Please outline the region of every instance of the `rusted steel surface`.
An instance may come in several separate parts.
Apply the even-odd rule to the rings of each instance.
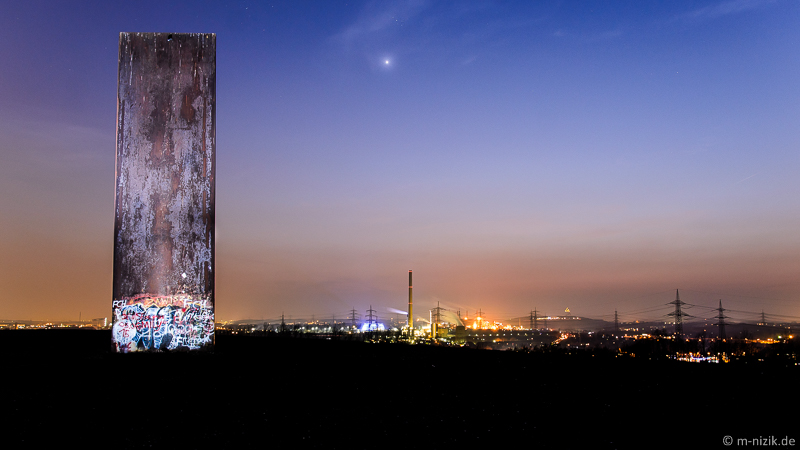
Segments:
[[[212,34],[121,33],[119,44],[114,252],[113,293],[114,341],[118,352],[206,347],[213,344],[214,318],[215,128],[215,62],[216,36]]]

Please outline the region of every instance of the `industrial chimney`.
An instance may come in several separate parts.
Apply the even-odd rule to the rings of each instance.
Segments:
[[[408,313],[408,324],[410,332],[410,337],[413,338],[413,332],[414,328],[413,319],[413,312],[412,289],[412,270],[409,270],[409,290]]]

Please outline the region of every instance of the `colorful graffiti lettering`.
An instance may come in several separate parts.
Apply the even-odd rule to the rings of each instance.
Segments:
[[[135,297],[113,301],[113,322],[112,333],[117,352],[151,351],[155,350],[198,349],[213,343],[214,329],[214,314],[213,307],[208,300],[193,298],[185,295],[165,296],[155,296],[144,294]]]

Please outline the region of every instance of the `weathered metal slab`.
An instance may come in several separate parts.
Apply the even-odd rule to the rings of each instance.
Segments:
[[[116,161],[115,239],[113,285],[113,338],[116,351],[121,352],[208,348],[214,340],[215,114],[215,62],[216,34],[120,33],[119,50]]]

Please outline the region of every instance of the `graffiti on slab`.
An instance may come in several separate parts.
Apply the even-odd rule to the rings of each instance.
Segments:
[[[161,296],[142,294],[134,297],[113,301],[113,323],[112,333],[116,351],[122,353],[141,351],[187,349],[197,349],[213,343],[214,325],[214,313],[212,303],[208,300],[185,295]]]

